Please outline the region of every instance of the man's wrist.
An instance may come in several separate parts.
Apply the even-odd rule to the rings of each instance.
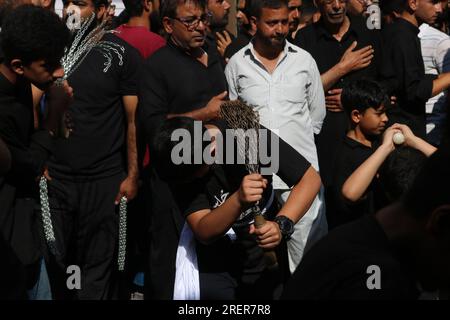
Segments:
[[[294,231],[294,223],[291,219],[284,215],[279,214],[274,218],[274,222],[278,224],[281,234],[284,240],[286,240],[286,241],[290,239]]]

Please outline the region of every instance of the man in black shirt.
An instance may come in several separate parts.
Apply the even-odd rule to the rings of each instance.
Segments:
[[[73,37],[82,40],[78,43],[74,40],[70,51],[64,56],[63,61],[68,81],[74,92],[74,98],[68,109],[73,125],[73,130],[67,138],[56,140],[55,151],[48,164],[49,179],[48,183],[50,210],[52,215],[56,241],[55,259],[57,263],[56,271],[62,277],[54,279],[54,288],[66,289],[66,266],[74,264],[81,268],[81,289],[75,292],[78,299],[105,299],[117,297],[115,292],[113,272],[117,265],[117,249],[119,232],[118,205],[121,199],[129,201],[135,197],[137,190],[138,169],[137,162],[135,116],[139,76],[140,56],[138,52],[124,41],[106,30],[102,18],[108,4],[108,0],[90,0],[82,2],[66,1],[66,6],[73,4],[79,6],[83,23],[81,28]],[[65,295],[64,291],[59,291],[57,295]]]
[[[426,292],[450,287],[450,259],[448,253],[450,249],[450,189],[448,183],[450,176],[450,149],[448,145],[434,152],[416,178],[411,188],[402,200],[377,212],[375,216],[368,216],[334,230],[316,244],[305,256],[283,293],[283,299],[417,299],[419,295],[419,284]]]
[[[391,110],[389,116],[392,122],[404,123],[411,127],[415,134],[424,137],[426,132],[425,117],[425,105],[428,99],[436,95],[450,87],[450,73],[445,73],[438,76],[429,74],[425,74],[425,70],[418,33],[420,23],[427,23],[432,25],[442,10],[439,0],[419,0],[417,5],[413,5],[407,0],[395,0],[393,4],[389,7],[382,2],[382,8],[392,8],[396,10],[397,18],[383,30],[383,64],[381,70],[381,77],[389,93],[397,97],[397,106]]]
[[[197,1],[181,2],[177,0],[167,0],[161,4],[161,14],[166,32],[170,34],[167,46],[154,53],[145,63],[139,96],[138,118],[146,133],[147,141],[150,142],[163,122],[168,118],[178,115],[182,115],[201,120],[206,120],[218,117],[220,105],[227,95],[227,84],[216,48],[205,45],[206,27],[208,20],[203,1]],[[145,286],[151,292],[146,292],[146,297],[154,299],[172,299],[173,293],[173,271],[174,265],[168,268],[176,253],[176,246],[169,245],[177,241],[182,225],[181,216],[173,202],[173,197],[166,183],[159,179],[157,173],[153,170],[151,181],[152,190],[151,245],[150,270],[145,280],[152,283]],[[172,242],[168,237],[175,237]],[[169,263],[162,263],[168,259]],[[153,151],[150,150],[150,159]]]
[[[216,47],[219,53],[222,58],[221,61],[223,68],[225,68],[226,62],[224,56],[227,47],[235,38],[226,28],[228,22],[230,3],[226,0],[206,0],[206,10],[210,16],[210,20],[207,26],[207,30],[206,43],[210,46]]]
[[[28,288],[37,282],[33,275],[38,274],[42,255],[42,249],[36,222],[35,208],[38,204],[38,190],[36,180],[43,172],[44,164],[52,148],[52,138],[49,130],[35,131],[33,127],[33,108],[31,92],[31,83],[44,90],[65,74],[59,63],[69,39],[69,32],[56,14],[44,10],[33,6],[24,6],[11,12],[5,19],[1,33],[2,50],[4,57],[0,67],[0,136],[9,150],[11,158],[11,169],[0,181],[0,228],[3,238],[12,246],[13,250],[23,265],[27,266]],[[59,124],[48,124],[47,128],[53,131]],[[17,278],[18,283],[22,280]]]
[[[381,51],[378,33],[367,28],[365,19],[346,15],[346,0],[317,0],[317,4],[321,13],[321,19],[317,22],[300,30],[297,34],[294,43],[309,52],[316,61],[321,74],[326,98],[327,113],[323,124],[321,133],[315,138],[318,150],[320,172],[325,188],[329,187],[332,181],[333,165],[335,159],[337,148],[344,137],[348,127],[348,121],[343,111],[340,99],[343,83],[350,80],[365,78],[376,79],[381,62]]]

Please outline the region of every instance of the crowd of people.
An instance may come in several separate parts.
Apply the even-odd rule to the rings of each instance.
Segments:
[[[450,285],[450,137],[448,89],[450,85],[450,10],[447,0],[238,0],[124,0],[125,10],[116,17],[110,0],[65,0],[62,18],[54,12],[55,0],[0,0],[0,255],[0,299],[63,300],[155,299],[159,300],[398,299],[446,299]],[[252,137],[237,135],[247,129],[258,129],[256,162],[249,164],[248,153],[240,163],[239,153],[252,148]],[[230,15],[230,7],[236,6],[236,17]],[[226,116],[231,107],[235,116]]]

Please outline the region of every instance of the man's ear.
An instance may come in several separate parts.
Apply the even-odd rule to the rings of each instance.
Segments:
[[[168,17],[163,17],[162,22],[164,29],[167,32],[165,33],[172,34],[173,32],[172,19],[171,19]]]
[[[351,120],[355,123],[359,123],[361,119],[362,114],[361,113],[361,112],[355,109],[353,111],[352,109],[350,116],[351,116]]]
[[[407,11],[414,12],[417,10],[419,4],[419,0],[408,0],[408,4],[409,10]]]
[[[100,7],[98,9],[96,14],[97,20],[101,20],[101,22],[104,18],[106,14],[106,9],[107,9],[105,5],[100,5]]]
[[[435,236],[439,238],[450,238],[450,204],[445,204],[447,205],[442,205],[435,209],[429,218],[426,226],[426,230]]]
[[[23,62],[19,59],[13,59],[10,63],[11,68],[13,71],[14,72],[19,75],[23,75],[24,73],[24,67]]]
[[[143,0],[144,10],[150,13],[153,11],[153,4],[151,0]]]
[[[253,29],[256,30],[257,30],[257,18],[255,16],[251,16],[249,20],[250,20],[250,23]]]

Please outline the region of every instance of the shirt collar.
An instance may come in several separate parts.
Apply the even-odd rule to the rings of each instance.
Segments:
[[[291,53],[297,53],[298,51],[296,47],[288,41],[286,39],[285,45],[283,51],[285,57]],[[254,48],[253,44],[254,38],[252,38],[252,39],[246,47],[245,46],[244,52],[244,56],[249,55],[253,57],[254,57]]]
[[[372,148],[361,143],[356,140],[353,139],[348,137],[349,136],[345,136],[344,143],[346,144],[353,149],[361,148],[362,149],[372,149]]]
[[[219,61],[219,58],[217,50],[214,50],[214,46],[207,40],[209,39],[205,39],[204,46],[203,44],[202,48],[208,55],[208,67]],[[178,46],[173,42],[171,38],[167,41],[167,46],[178,52],[183,55],[189,57],[191,57],[184,49]]]

